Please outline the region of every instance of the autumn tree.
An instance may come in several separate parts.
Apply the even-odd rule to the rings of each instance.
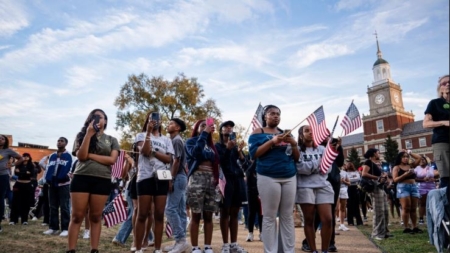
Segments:
[[[171,81],[165,80],[162,76],[150,78],[143,73],[139,75],[130,75],[127,82],[121,87],[119,95],[115,100],[114,105],[118,107],[116,125],[116,130],[122,130],[122,136],[121,141],[122,148],[129,148],[136,134],[142,131],[143,124],[148,113],[158,111],[161,115],[163,135],[165,132],[165,128],[171,118],[178,117],[185,121],[188,129],[183,133],[185,138],[190,134],[190,130],[198,119],[203,119],[207,117],[212,117],[218,120],[221,118],[221,112],[213,99],[205,99],[205,95],[201,84],[199,84],[196,78],[188,78],[183,74],[179,74]]]
[[[396,157],[399,152],[398,148],[398,144],[397,141],[393,140],[392,139],[390,135],[387,135],[387,137],[383,145],[385,148],[384,156],[384,160],[392,166],[394,165]]]
[[[357,151],[353,146],[350,150],[350,151],[349,155],[347,159],[354,165],[355,169],[358,169],[360,167],[360,163],[361,161],[359,155]]]

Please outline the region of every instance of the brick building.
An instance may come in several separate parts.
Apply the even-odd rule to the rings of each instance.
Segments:
[[[373,66],[373,72],[374,80],[371,86],[367,86],[367,92],[370,110],[368,115],[362,115],[363,131],[364,132],[346,136],[341,139],[345,157],[349,155],[351,149],[355,148],[358,152],[361,158],[366,151],[370,148],[378,148],[382,154],[385,150],[383,145],[388,135],[394,140],[398,142],[399,150],[404,149],[409,149],[418,154],[423,154],[433,159],[432,149],[431,145],[432,129],[424,129],[422,125],[423,120],[418,121],[414,121],[414,114],[405,110],[403,103],[401,86],[394,81],[391,76],[390,66],[388,62],[382,58],[382,55],[377,38],[377,59]]]

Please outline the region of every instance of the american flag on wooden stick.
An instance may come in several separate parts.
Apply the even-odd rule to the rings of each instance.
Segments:
[[[346,135],[350,133],[358,128],[362,125],[360,114],[357,108],[352,101],[352,102],[345,115],[341,123],[342,124],[340,124],[344,131],[344,135]]]
[[[326,126],[324,113],[323,106],[320,106],[320,107],[309,116],[308,116],[307,120],[312,132],[315,145],[320,145],[330,134],[330,133]]]
[[[117,194],[117,196],[104,208],[103,212],[103,216],[105,223],[106,227],[110,227],[122,222],[127,219],[127,211],[122,197],[121,194]]]
[[[259,104],[257,109],[252,119],[252,131],[253,131],[258,128],[262,128],[263,126],[262,127],[263,107],[262,108],[261,104]]]
[[[121,178],[122,176],[122,171],[124,166],[124,162],[125,158],[124,159],[125,153],[125,151],[119,151],[119,155],[115,164],[113,166],[112,164],[111,171],[112,177],[117,178]]]

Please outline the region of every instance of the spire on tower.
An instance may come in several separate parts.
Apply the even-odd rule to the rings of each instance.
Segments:
[[[379,43],[376,30],[375,31],[374,35],[376,36],[377,52],[378,59],[381,59],[382,57],[382,53],[379,46]]]

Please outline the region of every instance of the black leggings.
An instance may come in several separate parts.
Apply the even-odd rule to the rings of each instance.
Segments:
[[[248,196],[248,207],[249,211],[248,215],[247,226],[250,233],[253,233],[254,227],[254,223],[256,215],[257,213],[258,215],[258,221],[260,233],[262,232],[262,218],[263,220],[261,209],[261,204],[257,193],[254,193],[249,191],[247,192]]]
[[[358,225],[362,225],[363,223],[360,213],[359,208],[359,199],[358,190],[356,185],[352,186],[348,186],[348,193],[347,212],[348,224],[354,225],[354,218],[356,218],[356,224]]]
[[[32,186],[31,182],[25,183],[16,182],[13,187],[13,198],[11,211],[10,222],[18,223],[19,216],[22,223],[28,222],[28,216],[30,208],[30,203],[32,191]]]

